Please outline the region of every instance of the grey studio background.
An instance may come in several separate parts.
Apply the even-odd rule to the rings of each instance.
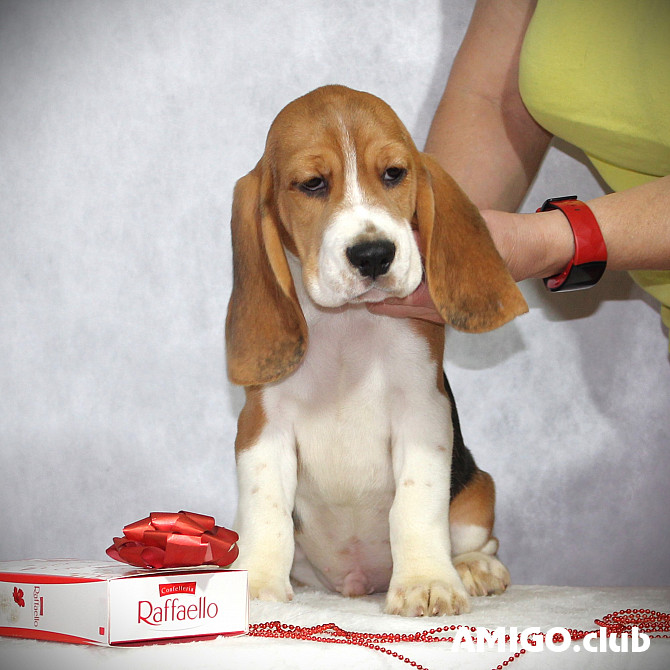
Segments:
[[[104,558],[104,550],[124,525],[153,511],[186,509],[214,515],[220,524],[232,525],[236,503],[233,440],[243,393],[226,382],[222,325],[231,284],[229,221],[233,185],[260,157],[269,123],[286,102],[324,83],[340,83],[375,93],[393,106],[421,146],[473,7],[470,0],[254,2],[76,0],[33,2],[0,3],[0,559],[55,557]],[[495,333],[477,336],[448,332],[446,366],[458,400],[465,435],[481,466],[493,474],[498,488],[497,534],[514,582],[583,585],[670,585],[670,368],[667,341],[656,306],[624,274],[610,273],[599,287],[585,293],[549,297],[535,280],[521,284],[532,311]],[[581,158],[560,146],[551,149],[523,210],[531,211],[547,197],[576,193],[586,199],[603,191]]]

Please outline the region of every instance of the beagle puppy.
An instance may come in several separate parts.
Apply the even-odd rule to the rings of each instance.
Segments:
[[[230,381],[245,387],[246,402],[239,417],[235,447],[240,501],[235,525],[240,535],[238,567],[248,570],[251,597],[285,602],[293,597],[291,582],[334,590],[348,597],[386,591],[386,612],[408,616],[456,614],[470,610],[468,596],[503,592],[509,582],[509,572],[496,557],[498,542],[492,535],[495,489],[490,475],[478,469],[462,441],[454,401],[442,370],[444,327],[433,323],[371,314],[365,304],[410,295],[425,277],[432,299],[447,324],[470,333],[496,329],[528,308],[495,248],[479,212],[433,158],[418,151],[404,126],[389,106],[375,96],[340,86],[324,86],[288,104],[271,125],[262,159],[235,187],[232,215],[233,285],[226,322],[227,360]]]

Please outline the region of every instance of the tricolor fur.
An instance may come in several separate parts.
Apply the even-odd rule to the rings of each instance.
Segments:
[[[320,88],[284,107],[271,126],[262,160],[236,185],[232,221],[234,280],[226,327],[229,378],[245,386],[247,400],[239,418],[236,451],[239,487],[238,529],[241,567],[249,570],[251,596],[284,601],[292,597],[291,581],[333,589],[350,596],[388,590],[386,611],[404,615],[440,615],[468,611],[468,596],[503,591],[509,581],[507,570],[495,556],[498,541],[492,537],[494,492],[491,476],[479,470],[462,442],[454,402],[442,371],[444,327],[427,322],[373,315],[364,304],[411,294],[425,275],[430,294],[445,321],[457,328],[475,333],[496,328],[528,308],[497,253],[478,211],[431,157],[418,151],[401,122],[387,105],[374,96],[337,86]]]

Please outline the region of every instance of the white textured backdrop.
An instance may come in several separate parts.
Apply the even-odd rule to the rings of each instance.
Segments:
[[[150,511],[187,509],[215,515],[219,523],[232,524],[236,500],[233,441],[242,394],[226,382],[223,352],[223,322],[231,283],[229,219],[233,183],[259,159],[270,122],[286,102],[324,83],[339,83],[373,92],[391,103],[421,147],[456,50],[469,20],[473,2],[465,0],[260,2],[78,0],[33,2],[0,2],[0,559],[71,556],[100,558],[114,533]],[[577,295],[547,296],[538,281],[521,285],[532,312],[495,333],[478,335],[447,334],[447,369],[458,400],[466,439],[482,467],[494,475],[498,488],[498,533],[514,582],[578,585],[670,585],[670,371],[666,340],[655,305],[624,275],[612,273],[596,289]],[[578,157],[552,147],[524,210],[538,206],[545,197],[576,193],[585,199],[601,193],[600,186]]]

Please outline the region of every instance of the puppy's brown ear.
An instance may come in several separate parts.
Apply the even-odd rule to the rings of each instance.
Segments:
[[[272,199],[271,177],[261,161],[254,170],[237,182],[234,193],[231,224],[233,253],[233,287],[226,320],[226,344],[228,375],[232,382],[246,386],[268,383],[282,378],[294,370],[303,358],[307,345],[307,327],[299,304],[281,240],[279,222]]]
[[[420,237],[424,245],[427,285],[434,303],[442,317],[456,329],[468,332],[484,332],[495,329],[528,310],[526,303],[495,247],[484,221],[474,205],[434,158],[424,153],[421,157],[423,170],[418,182],[416,214]]]

